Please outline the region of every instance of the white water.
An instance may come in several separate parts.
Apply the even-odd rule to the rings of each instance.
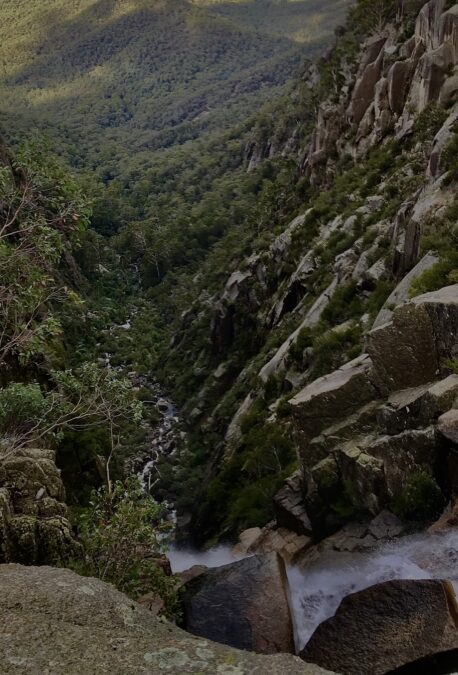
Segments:
[[[320,623],[334,614],[343,598],[347,595],[384,581],[399,579],[448,579],[458,588],[458,529],[442,534],[428,534],[414,535],[395,540],[369,553],[327,553],[306,570],[290,567],[288,571],[292,612],[294,617],[297,651],[302,649]],[[179,572],[196,565],[216,567],[233,562],[238,559],[228,547],[221,546],[208,552],[173,549],[168,554],[174,572]]]
[[[195,565],[202,565],[211,568],[219,567],[237,561],[242,557],[234,555],[229,547],[222,545],[207,551],[196,551],[192,549],[173,547],[168,551],[167,556],[171,562],[172,573],[178,573],[189,569]]]
[[[444,534],[425,534],[403,537],[366,554],[354,554],[335,553],[325,557],[304,572],[294,568],[289,568],[288,575],[291,591],[291,601],[295,624],[297,648],[301,650],[321,622],[334,615],[340,603],[345,596],[381,582],[396,579],[445,579],[458,583],[458,529]]]

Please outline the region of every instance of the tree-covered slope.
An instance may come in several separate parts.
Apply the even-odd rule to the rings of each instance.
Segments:
[[[337,13],[334,2],[283,3],[275,34],[265,29],[265,17],[277,14],[268,3],[248,3],[246,17],[239,4],[239,12],[225,16],[210,6],[202,7],[180,0],[155,1],[139,0],[79,0],[71,4],[56,0],[24,2],[7,0],[2,5],[0,34],[2,113],[8,120],[12,116],[23,126],[37,125],[58,137],[60,145],[75,146],[96,165],[107,165],[110,158],[118,165],[134,152],[169,146],[197,136],[205,130],[227,127],[258,108],[283,85],[303,56],[315,53],[329,36],[347,2],[340,2]],[[288,22],[292,17],[304,35],[300,44],[289,37]]]

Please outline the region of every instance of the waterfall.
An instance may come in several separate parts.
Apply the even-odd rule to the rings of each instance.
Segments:
[[[305,570],[289,566],[287,570],[290,592],[290,600],[294,623],[297,652],[301,651],[315,630],[321,622],[334,615],[340,603],[345,596],[381,582],[398,579],[448,579],[458,588],[458,529],[441,534],[426,533],[407,536],[394,540],[366,553],[354,553],[327,552]],[[172,548],[168,554],[173,572],[177,573],[196,565],[216,567],[239,560],[233,553],[230,547],[220,546],[209,551],[204,552],[187,549]]]
[[[334,615],[340,603],[345,596],[381,582],[398,579],[446,579],[452,582],[458,582],[458,530],[452,530],[443,534],[432,534],[426,533],[408,536],[391,541],[368,553],[333,553],[325,554],[305,571],[293,567],[288,569],[292,608],[295,624],[297,651],[303,648],[321,622]]]

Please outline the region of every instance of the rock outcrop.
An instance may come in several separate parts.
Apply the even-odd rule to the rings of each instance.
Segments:
[[[419,297],[395,309],[391,322],[373,330],[368,337],[368,356],[364,356],[333,373],[312,383],[290,400],[295,423],[303,473],[306,513],[311,522],[314,535],[319,538],[331,533],[358,511],[375,515],[401,497],[407,480],[413,475],[429,474],[440,483],[447,496],[456,491],[454,472],[444,467],[455,458],[454,435],[456,412],[453,408],[458,396],[458,377],[447,373],[447,363],[456,357],[458,346],[458,284]]]
[[[288,593],[285,567],[281,558],[274,553],[252,557],[208,571],[186,584],[183,592],[184,626],[189,632],[230,646],[262,653],[271,654],[282,652],[294,653],[294,642],[292,621],[288,601]]]
[[[23,567],[19,565],[1,565],[0,570],[0,672],[10,675],[23,675],[27,673],[46,673],[50,675],[78,675],[82,673],[124,675],[143,673],[147,675],[182,675],[188,673],[215,675],[292,675],[326,675],[326,671],[316,666],[306,664],[294,656],[285,654],[264,656],[242,652],[190,635],[170,624],[156,619],[151,612],[100,580],[81,577],[67,570],[47,567]]]
[[[383,675],[400,667],[424,659],[423,663],[443,653],[458,649],[458,631],[457,624],[458,608],[452,585],[448,581],[392,581],[380,584],[349,596],[343,600],[335,616],[320,625],[301,654],[306,661],[315,662],[346,675]]]
[[[51,564],[61,562],[78,555],[79,547],[73,537],[71,527],[67,518],[67,509],[64,502],[65,494],[59,471],[56,466],[54,452],[42,449],[27,448],[12,452],[1,458],[0,467],[0,562],[17,562],[25,564]]]

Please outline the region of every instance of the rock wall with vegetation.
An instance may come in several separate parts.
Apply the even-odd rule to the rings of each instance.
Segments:
[[[357,3],[334,49],[305,75],[297,90],[303,120],[289,129],[296,142],[283,145],[283,156],[296,157],[297,175],[281,190],[277,182],[275,204],[266,209],[271,222],[243,239],[243,250],[226,237],[195,278],[196,292],[173,337],[170,358],[165,369],[192,429],[187,475],[202,477],[204,487],[194,525],[201,538],[222,537],[274,518],[273,494],[297,468],[298,449],[305,493],[312,511],[313,480],[308,487],[310,470],[322,461],[327,462],[329,489],[334,490],[331,466],[335,460],[326,428],[349,417],[341,438],[347,440],[376,428],[393,435],[394,429],[405,435],[372,453],[358,446],[348,450],[348,476],[338,479],[349,485],[337,499],[335,523],[347,520],[353,509],[377,511],[372,494],[385,490],[381,456],[394,452],[394,444],[424,446],[424,457],[432,454],[434,428],[427,428],[444,409],[433,409],[422,421],[423,431],[408,431],[377,412],[377,403],[400,390],[416,386],[438,386],[439,373],[429,337],[417,345],[416,380],[392,383],[388,372],[379,373],[392,357],[394,370],[402,380],[403,360],[414,347],[400,347],[399,332],[410,332],[408,320],[415,304],[396,310],[413,296],[447,287],[452,305],[457,279],[455,174],[454,159],[456,104],[455,86],[457,10],[453,3]],[[434,462],[414,461],[407,453],[402,478],[414,469],[420,482],[428,483]],[[455,370],[456,346],[453,342],[445,347],[441,367],[444,378]],[[236,261],[222,288],[207,282],[231,256]],[[196,510],[196,504],[188,500],[190,481],[178,475],[180,508]],[[354,490],[359,454],[374,485]],[[310,430],[300,417],[301,399],[310,395],[317,409],[311,411]],[[327,399],[326,388],[333,379],[342,396],[334,401]],[[402,497],[390,486],[379,507]],[[267,125],[262,141],[267,143],[272,129]],[[340,368],[334,376],[314,382]],[[304,453],[311,456],[304,470]],[[315,106],[313,125],[308,116]],[[444,330],[438,323],[432,331]],[[414,421],[405,424],[415,430]],[[375,367],[374,377],[366,375]]]

